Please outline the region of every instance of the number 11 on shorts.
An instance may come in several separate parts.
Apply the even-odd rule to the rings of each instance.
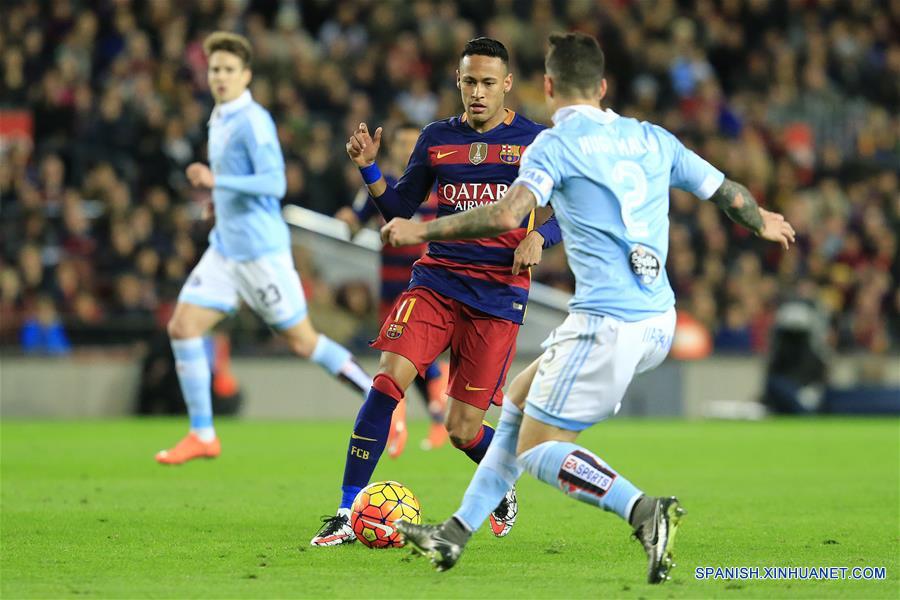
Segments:
[[[400,305],[398,309],[394,320],[399,321],[405,323],[409,320],[411,313],[415,305],[417,298],[406,298]],[[404,309],[406,310],[404,315]],[[403,315],[402,320],[401,315]]]

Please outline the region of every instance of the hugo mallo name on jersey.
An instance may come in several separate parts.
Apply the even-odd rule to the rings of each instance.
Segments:
[[[569,306],[570,311],[609,316],[628,322],[639,321],[665,312],[674,305],[674,296],[665,269],[669,239],[669,187],[675,187],[690,192],[702,199],[707,199],[722,185],[724,174],[683,145],[674,135],[659,126],[586,105],[562,107],[553,117],[554,127],[540,134],[523,157],[519,183],[528,187],[535,195],[538,205],[546,205],[552,198],[554,211],[567,242],[565,246],[569,265],[576,278],[576,289]]]

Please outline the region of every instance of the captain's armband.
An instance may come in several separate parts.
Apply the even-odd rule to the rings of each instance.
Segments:
[[[519,175],[512,185],[519,184],[524,185],[535,194],[538,206],[546,206],[550,199],[554,186],[553,178],[547,173],[540,169],[532,167],[520,170]]]

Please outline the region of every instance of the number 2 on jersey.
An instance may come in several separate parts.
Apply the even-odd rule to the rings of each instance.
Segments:
[[[634,213],[646,199],[648,187],[646,176],[644,171],[640,165],[633,161],[621,160],[615,163],[612,172],[612,178],[614,182],[629,188],[623,195],[620,202],[622,219],[629,237],[636,238],[642,238],[649,236],[649,229],[646,221],[638,220],[634,217]]]

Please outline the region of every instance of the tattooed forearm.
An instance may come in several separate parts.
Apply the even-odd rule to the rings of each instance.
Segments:
[[[720,187],[710,198],[716,205],[726,213],[731,220],[757,233],[763,228],[763,220],[757,203],[747,188],[740,184],[726,178]]]
[[[522,185],[516,185],[511,188],[504,198],[496,202],[473,209],[457,215],[435,219],[427,223],[425,237],[429,240],[464,239],[495,236],[518,227],[524,218],[536,205],[535,198],[531,191]]]
[[[426,238],[430,240],[463,239],[477,237],[487,237],[499,234],[504,231],[501,224],[503,209],[498,203],[493,203],[460,214],[436,219],[429,222],[426,227]]]

